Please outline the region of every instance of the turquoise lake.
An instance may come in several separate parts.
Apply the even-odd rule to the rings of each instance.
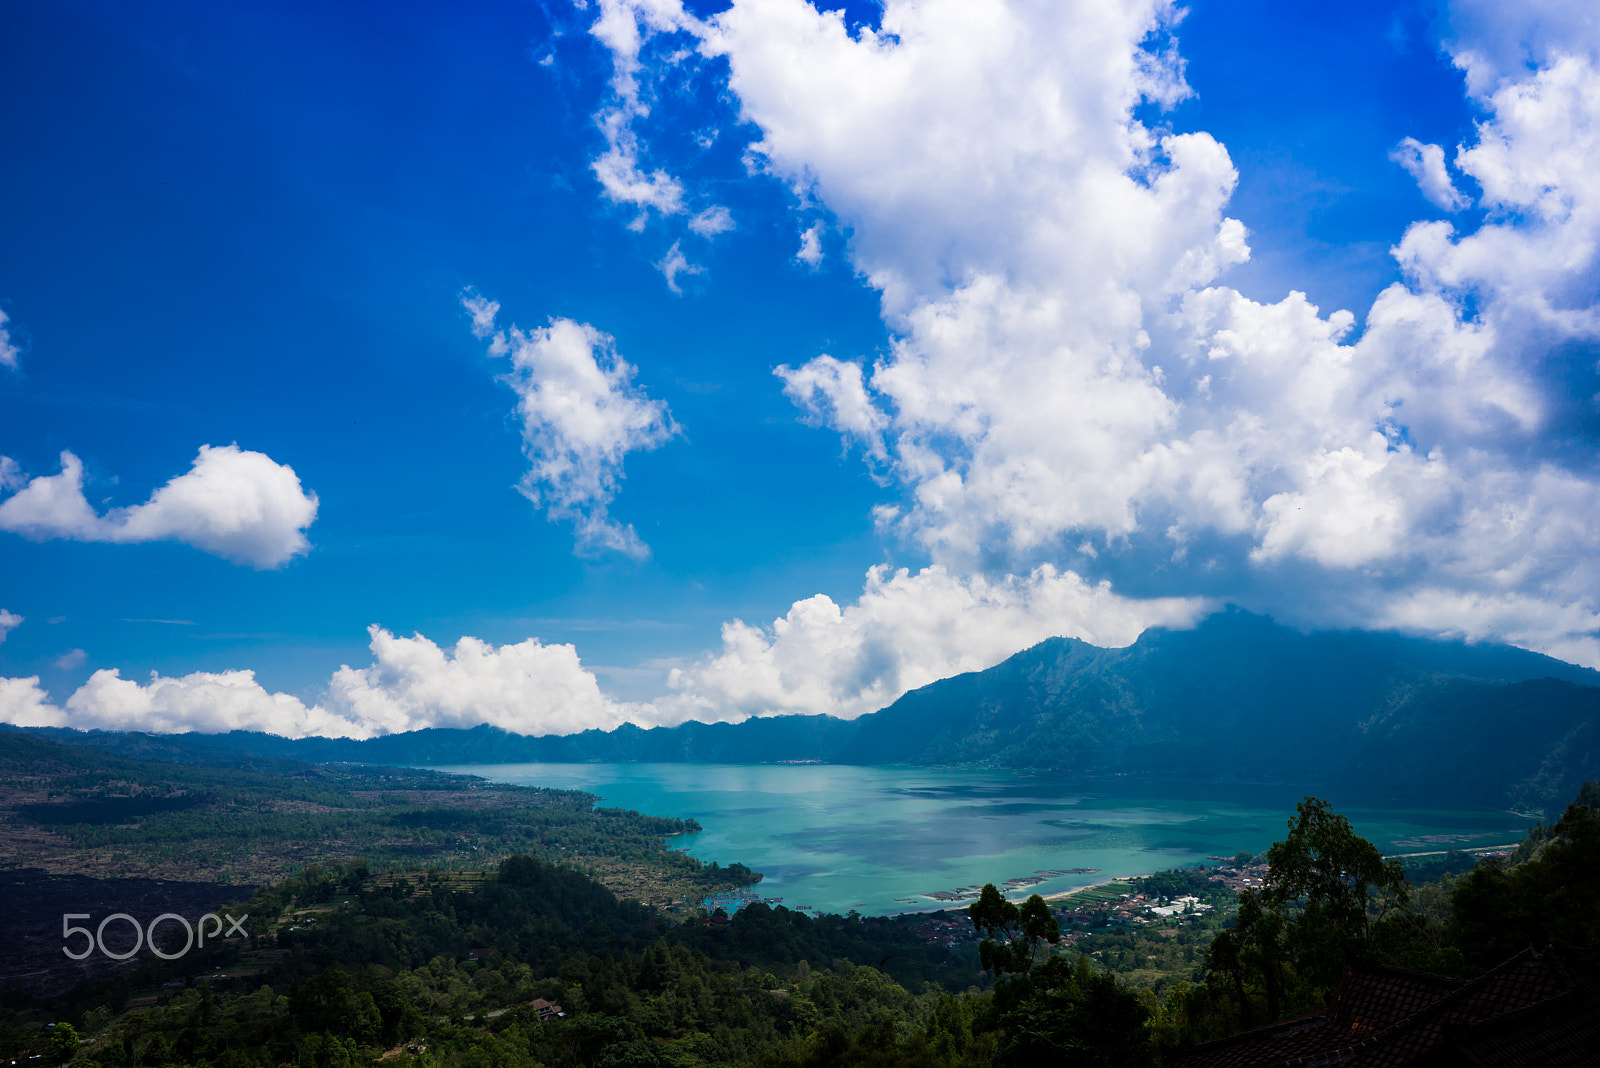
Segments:
[[[701,860],[744,863],[765,875],[757,893],[821,911],[881,914],[943,907],[925,894],[1063,869],[1090,868],[1099,872],[1053,877],[1030,889],[1047,895],[1125,875],[1136,875],[1266,847],[1282,837],[1301,793],[1288,786],[1077,779],[986,770],[822,765],[589,764],[507,764],[438,768],[508,783],[590,791],[610,806],[697,820],[703,831],[669,841]],[[1386,854],[1515,842],[1525,834],[1529,821],[1508,812],[1377,809],[1342,804],[1336,793],[1326,798]]]

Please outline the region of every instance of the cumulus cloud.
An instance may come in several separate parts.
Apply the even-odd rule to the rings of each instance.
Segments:
[[[23,727],[45,727],[64,726],[67,722],[66,713],[51,703],[49,695],[40,685],[38,675],[21,678],[0,678],[0,721]]]
[[[1482,186],[1481,204],[1494,214],[1475,232],[1458,236],[1448,222],[1417,223],[1408,230],[1396,252],[1416,291],[1437,293],[1460,304],[1461,296],[1471,294],[1480,306],[1475,319],[1506,340],[1547,352],[1562,341],[1600,335],[1600,253],[1600,90],[1600,67],[1588,59],[1564,55],[1550,66],[1501,85],[1481,102],[1491,117],[1479,125],[1477,142],[1458,154],[1458,167]]]
[[[111,540],[112,525],[96,513],[84,497],[82,463],[73,453],[65,451],[60,454],[61,472],[53,476],[40,476],[29,481],[14,495],[0,505],[0,528],[39,541],[62,537],[79,540]]]
[[[461,638],[450,653],[421,635],[402,639],[375,625],[369,628],[374,664],[364,669],[341,668],[330,681],[328,701],[348,718],[377,733],[436,727],[471,727],[485,722],[516,733],[532,735],[565,734],[592,728],[611,729],[648,711],[613,701],[602,693],[594,676],[581,665],[575,648],[567,644],[542,644],[535,639],[497,647],[470,636]]]
[[[822,594],[795,603],[785,616],[762,628],[736,620],[723,626],[722,650],[670,675],[671,694],[655,702],[660,721],[739,718],[783,713],[828,714],[850,719],[886,706],[907,691],[956,673],[984,669],[1050,636],[1071,636],[1104,646],[1127,646],[1149,625],[1189,626],[1208,609],[1207,602],[1195,598],[1131,599],[1114,594],[1107,583],[1091,585],[1076,574],[1043,565],[1027,575],[991,581],[980,576],[959,576],[937,565],[915,573],[878,566],[869,572],[860,598],[842,607]]]
[[[54,661],[54,665],[58,670],[67,671],[76,670],[87,662],[88,656],[87,652],[80,648],[74,648],[61,655]]]
[[[591,326],[562,318],[551,318],[549,326],[525,332],[514,325],[505,331],[494,330],[495,305],[471,293],[462,298],[479,337],[491,335],[490,355],[510,358],[511,370],[501,378],[516,392],[525,450],[532,466],[518,488],[534,503],[545,507],[550,518],[573,522],[580,553],[618,552],[638,559],[650,552],[631,526],[612,520],[608,510],[623,476],[623,462],[627,452],[658,447],[678,432],[665,403],[651,398],[632,382],[636,370],[616,352],[614,340]]]
[[[815,195],[856,231],[852,248],[858,265],[885,295],[886,311],[900,314],[953,281],[959,286],[975,274],[1042,272],[1092,308],[1099,274],[1088,269],[1096,260],[1118,262],[1158,289],[1184,253],[1230,261],[1242,248],[1217,249],[1218,210],[1234,180],[1225,152],[1205,135],[1170,138],[1148,130],[1129,116],[1141,99],[1175,100],[1187,91],[1176,65],[1140,45],[1173,17],[1163,3],[885,4],[880,30],[849,31],[840,12],[820,12],[801,0],[750,0],[719,14],[703,31],[702,48],[726,59],[742,116],[762,131],[751,150],[774,173]],[[1081,250],[1070,258],[1060,254],[1069,242]]]
[[[1384,603],[1380,625],[1406,630],[1430,630],[1468,641],[1493,640],[1542,649],[1547,654],[1572,663],[1593,665],[1600,662],[1600,615],[1589,606],[1571,603],[1553,605],[1545,599],[1513,593],[1476,593],[1440,587],[1427,587],[1408,591]]]
[[[1455,188],[1446,168],[1443,149],[1435,144],[1425,144],[1412,137],[1405,137],[1391,153],[1391,158],[1407,170],[1417,182],[1425,198],[1441,209],[1447,211],[1459,211],[1470,205],[1470,199]]]
[[[1225,150],[1206,134],[1172,135],[1148,129],[1132,116],[1141,100],[1175,101],[1187,91],[1171,52],[1147,49],[1174,16],[1168,4],[887,4],[878,30],[847,28],[840,13],[820,12],[802,0],[747,0],[698,27],[682,23],[707,54],[725,57],[742,117],[761,131],[750,152],[770,171],[827,205],[853,233],[850,255],[883,296],[884,316],[897,333],[890,356],[873,368],[866,393],[831,356],[782,374],[787,390],[813,418],[830,418],[847,435],[881,435],[912,498],[901,527],[940,558],[958,566],[985,544],[1031,549],[1073,528],[1135,529],[1139,456],[1175,427],[1178,406],[1141,358],[1150,344],[1146,313],[1248,256],[1242,226],[1221,213],[1237,177]]]
[[[0,309],[0,366],[16,369],[20,366],[20,351],[11,338],[9,331],[6,327],[9,317],[4,311]]]
[[[157,733],[259,731],[285,736],[367,737],[372,733],[367,727],[318,706],[308,707],[292,695],[268,692],[249,670],[192,673],[181,677],[165,677],[153,672],[145,683],[123,678],[117,669],[100,669],[65,702],[66,724],[78,729],[137,730]]]
[[[267,691],[249,670],[197,672],[175,678],[152,673],[146,681],[123,678],[117,669],[98,670],[59,707],[40,686],[38,678],[0,678],[0,721],[26,726],[68,726],[78,729],[135,730],[163,733],[256,730],[287,737],[319,736],[360,738],[432,727],[469,727],[487,723],[521,734],[568,733],[593,727],[612,728],[629,719],[650,723],[653,709],[607,699],[571,645],[545,645],[534,639],[497,647],[469,635],[448,652],[421,635],[403,639],[375,625],[369,629],[373,664],[360,668],[342,667],[331,676],[323,699],[309,706],[294,695]],[[72,667],[86,659],[75,649]]]
[[[872,366],[824,355],[777,375],[805,418],[835,427],[902,491],[876,518],[938,561],[921,571],[874,569],[856,601],[804,598],[767,626],[728,622],[720,648],[672,674],[669,692],[646,706],[610,702],[569,646],[460,640],[452,650],[373,627],[371,666],[340,669],[316,706],[264,690],[247,671],[133,682],[102,670],[58,709],[33,678],[0,680],[0,714],[14,722],[276,724],[275,731],[357,734],[486,721],[527,733],[795,712],[861,715],[937,677],[987,666],[1052,634],[1123,645],[1150,624],[1187,625],[1208,607],[1199,598],[1131,599],[1053,562],[1074,551],[1101,568],[1154,559],[1173,588],[1219,587],[1218,569],[1312,620],[1506,640],[1600,667],[1600,482],[1592,466],[1600,269],[1600,63],[1592,4],[1458,2],[1450,47],[1484,118],[1450,163],[1478,188],[1486,217],[1467,232],[1435,219],[1395,236],[1403,277],[1363,314],[1315,307],[1301,292],[1259,303],[1220,283],[1250,253],[1243,225],[1225,213],[1237,177],[1226,149],[1205,133],[1174,134],[1138,120],[1141,103],[1171,104],[1188,93],[1171,33],[1178,11],[1161,0],[965,3],[960,0],[888,0],[878,29],[858,29],[802,0],[743,0],[705,21],[670,0],[601,0],[593,34],[613,56],[610,98],[596,118],[606,146],[593,165],[605,195],[639,214],[690,215],[684,182],[649,163],[644,138],[657,86],[701,57],[726,61],[727,92],[758,136],[746,158],[840,220],[853,264],[879,291],[892,345]],[[579,548],[645,552],[635,533],[608,517],[627,451],[658,446],[674,432],[666,407],[640,391],[609,337],[568,319],[531,332],[496,330],[497,304],[469,294],[463,303],[492,355],[510,358],[531,469],[522,490],[578,529]],[[18,510],[43,529],[104,531],[66,461]],[[1463,204],[1442,148],[1408,138],[1395,153],[1438,207]]]
[[[1446,45],[1457,65],[1466,73],[1470,92],[1481,97],[1492,92],[1497,84],[1523,78],[1531,68],[1548,66],[1561,56],[1585,56],[1591,61],[1600,56],[1600,18],[1587,0],[1523,0],[1512,5],[1494,0],[1452,0],[1444,13],[1453,33]]]
[[[723,626],[721,649],[669,675],[669,692],[652,703],[627,703],[607,697],[572,645],[527,640],[499,646],[465,635],[449,650],[421,635],[402,638],[377,625],[368,628],[372,662],[364,667],[341,666],[331,677],[323,697],[314,704],[265,689],[248,669],[125,680],[115,668],[98,670],[58,708],[34,678],[0,680],[0,722],[155,732],[258,730],[285,736],[366,737],[436,727],[468,728],[484,723],[525,735],[565,734],[632,723],[649,726],[788,713],[824,713],[850,718],[876,710],[913,688],[955,673],[986,668],[1049,636],[1068,635],[1102,645],[1125,646],[1150,625],[1189,626],[1211,606],[1197,598],[1131,599],[1046,564],[1027,575],[994,580],[954,574],[937,565],[915,573],[873,568],[858,599],[842,606],[822,594],[793,604],[787,614],[764,628],[735,620]]]
[[[879,28],[856,28],[802,0],[741,0],[705,22],[659,14],[675,5],[658,0],[635,27],[727,61],[727,90],[758,135],[747,155],[849,228],[851,261],[880,293],[891,348],[870,370],[826,356],[777,373],[807,419],[832,424],[902,489],[902,501],[878,509],[879,522],[956,572],[1015,569],[1096,545],[1096,567],[1159,559],[1173,589],[1212,588],[1229,568],[1265,607],[1329,625],[1392,625],[1452,633],[1466,604],[1479,634],[1577,655],[1598,666],[1594,621],[1600,608],[1593,429],[1600,377],[1591,353],[1600,330],[1600,39],[1589,4],[1459,5],[1451,50],[1484,117],[1452,163],[1479,188],[1486,219],[1464,234],[1448,221],[1418,222],[1396,238],[1402,277],[1364,313],[1314,307],[1300,292],[1262,304],[1218,283],[1250,254],[1243,225],[1225,214],[1237,176],[1226,149],[1206,133],[1174,134],[1139,121],[1140,103],[1170,104],[1186,95],[1170,3],[888,1]],[[1407,138],[1395,153],[1438,207],[1465,206],[1440,147]],[[636,62],[629,75],[641,82],[663,69]]]
[[[600,17],[590,32],[606,44],[614,60],[613,104],[597,113],[595,120],[606,140],[607,148],[591,165],[605,196],[615,202],[641,209],[632,226],[642,230],[650,208],[667,215],[683,212],[683,187],[679,181],[659,168],[646,175],[640,164],[641,147],[631,125],[633,118],[649,114],[637,79],[645,37],[640,31],[640,18],[651,32],[668,32],[685,26],[683,13],[661,5],[645,4],[634,7],[602,2]]]
[[[304,492],[296,472],[260,453],[229,447],[202,446],[189,472],[174,478],[139,505],[99,514],[83,495],[83,464],[72,452],[61,452],[59,474],[33,478],[0,505],[0,528],[37,541],[53,539],[130,543],[171,540],[182,542],[226,559],[260,569],[278,567],[311,548],[304,532],[315,519],[318,503],[315,494]]]
[[[24,617],[0,608],[0,643],[4,642],[9,633],[24,622]]]

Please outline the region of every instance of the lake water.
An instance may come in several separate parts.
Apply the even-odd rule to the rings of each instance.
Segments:
[[[697,820],[704,830],[669,842],[703,861],[741,862],[765,874],[758,893],[822,911],[879,914],[942,907],[925,894],[1065,869],[1088,868],[1099,872],[1056,876],[1030,889],[1047,895],[1125,875],[1143,874],[1249,850],[1258,853],[1280,838],[1301,794],[1288,786],[1073,779],[990,770],[815,765],[593,764],[509,764],[438,768],[508,783],[590,791],[610,806]],[[1337,794],[1327,797],[1361,834],[1388,854],[1515,842],[1526,833],[1527,820],[1504,812],[1373,809],[1342,805]]]

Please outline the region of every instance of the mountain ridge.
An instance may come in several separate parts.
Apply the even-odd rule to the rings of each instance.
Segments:
[[[1036,772],[1288,781],[1410,802],[1426,800],[1537,812],[1549,810],[1587,778],[1600,778],[1600,673],[1516,648],[1358,631],[1301,632],[1238,609],[1225,609],[1187,630],[1150,629],[1125,648],[1102,648],[1071,638],[1049,638],[988,669],[955,675],[909,692],[883,709],[849,721],[823,715],[779,715],[726,723],[588,731],[566,736],[520,736],[495,727],[435,728],[368,739],[284,738],[258,733],[164,735],[29,728],[58,740],[207,763],[228,751],[304,760],[394,764],[646,762],[741,763],[812,761],[866,765],[986,765]]]

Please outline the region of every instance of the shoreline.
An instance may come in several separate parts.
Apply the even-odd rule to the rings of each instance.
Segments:
[[[1085,891],[1138,878],[1149,877],[1144,875],[1132,875],[1128,876],[1115,876],[1101,881],[1083,885],[1067,891],[1063,891],[1047,895],[1041,895],[1046,902],[1062,900]]]
[[[1503,845],[1496,845],[1460,847],[1454,851],[1469,854],[1518,849],[1522,843],[1514,842]],[[1445,849],[1422,852],[1383,854],[1384,859],[1403,859],[1430,856],[1446,856],[1451,850]]]

